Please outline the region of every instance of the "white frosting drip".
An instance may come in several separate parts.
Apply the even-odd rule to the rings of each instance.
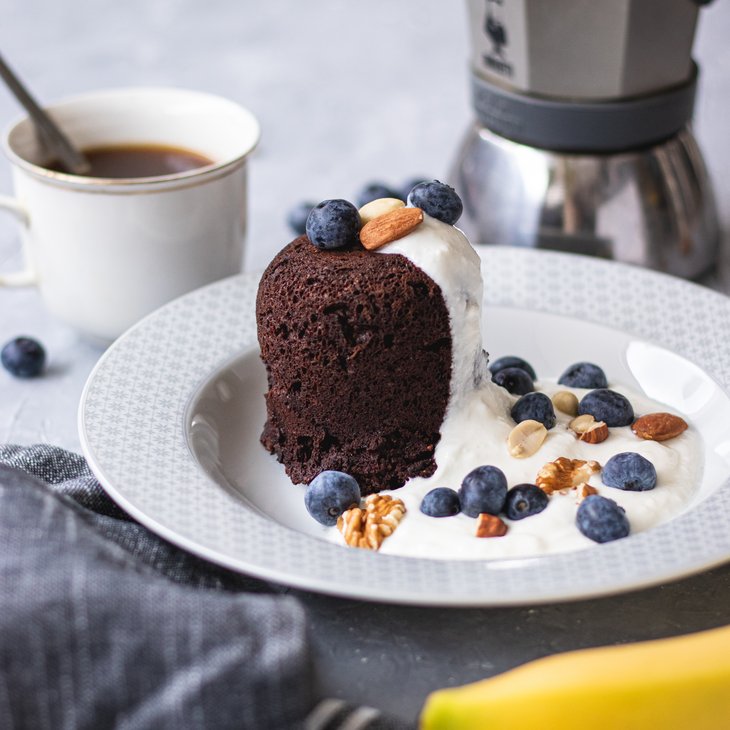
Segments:
[[[491,382],[482,350],[481,329],[482,282],[478,255],[460,230],[424,215],[424,222],[410,234],[377,250],[382,254],[402,254],[439,284],[449,313],[452,339],[451,394],[435,453],[437,469],[432,478],[414,478],[393,493],[404,501],[408,512],[394,534],[383,542],[381,553],[448,559],[476,559],[533,556],[593,546],[575,527],[576,493],[552,494],[548,507],[540,514],[510,523],[507,536],[481,540],[474,536],[475,520],[462,514],[440,519],[425,516],[419,510],[423,495],[439,485],[458,490],[463,477],[476,466],[491,464],[503,469],[509,484],[533,483],[541,466],[561,456],[599,461],[603,465],[612,455],[626,450],[641,453],[653,463],[658,473],[658,486],[650,492],[626,492],[603,485],[598,474],[589,483],[625,508],[633,532],[650,528],[682,512],[690,501],[700,477],[703,457],[701,440],[691,429],[667,443],[640,440],[628,427],[612,428],[608,440],[596,445],[579,442],[568,428],[569,417],[557,411],[558,421],[537,453],[526,459],[514,459],[507,451],[507,436],[515,424],[508,413],[516,398]],[[638,414],[671,410],[647,398],[611,383],[612,387],[628,397]],[[544,381],[536,383],[536,388],[549,394],[564,387]],[[334,527],[327,531],[334,541],[343,542],[340,533]],[[580,399],[586,390],[572,389]]]

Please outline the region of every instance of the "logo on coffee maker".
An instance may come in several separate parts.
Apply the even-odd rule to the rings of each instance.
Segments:
[[[483,54],[482,58],[487,67],[496,72],[510,77],[513,72],[513,66],[505,59],[504,50],[508,43],[508,33],[501,17],[501,10],[504,0],[487,0],[487,12],[484,30],[492,45],[492,52]]]

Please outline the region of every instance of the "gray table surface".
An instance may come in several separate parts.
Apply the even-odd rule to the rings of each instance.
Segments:
[[[227,0],[80,1],[0,0],[0,50],[41,98],[48,101],[98,88],[154,84],[197,88],[230,97],[249,107],[260,118],[264,137],[250,167],[250,227],[245,263],[248,270],[260,270],[289,237],[284,212],[301,198],[351,197],[364,182],[378,178],[396,184],[414,175],[443,176],[470,117],[466,69],[467,37],[465,5],[458,0],[370,0],[366,3]],[[441,609],[370,604],[296,592],[310,609],[318,683],[323,693],[378,706],[404,719],[414,720],[427,691],[488,676],[535,657],[573,648],[673,635],[730,622],[730,566],[672,584],[609,598],[548,606],[489,609]],[[48,442],[80,451],[75,413],[83,384],[101,352],[47,315],[35,291],[0,289],[0,342],[23,333],[41,338],[50,353],[49,373],[38,381],[16,381],[0,371],[0,442]],[[730,110],[730,6],[717,2],[703,11],[695,51],[703,70],[695,127],[715,183],[723,225],[730,230],[730,154],[725,121]],[[18,239],[12,222],[0,216],[0,271],[12,270],[18,263]],[[0,126],[6,126],[19,112],[14,100],[0,87]],[[730,292],[727,265],[705,283]],[[12,192],[8,166],[0,162],[0,195]]]

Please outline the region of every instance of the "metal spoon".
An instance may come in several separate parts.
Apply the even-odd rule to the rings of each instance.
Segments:
[[[90,165],[86,157],[78,150],[74,146],[47,113],[40,107],[14,73],[7,65],[0,54],[0,75],[17,99],[28,112],[48,149],[67,171],[73,174],[82,175],[87,174],[90,170]]]

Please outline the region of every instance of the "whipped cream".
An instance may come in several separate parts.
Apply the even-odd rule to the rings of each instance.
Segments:
[[[605,463],[611,456],[624,451],[637,451],[655,464],[658,480],[656,489],[646,492],[627,492],[602,485],[599,473],[589,480],[599,493],[616,501],[625,509],[633,532],[644,530],[674,517],[685,509],[700,481],[703,458],[701,438],[691,428],[675,439],[662,443],[643,440],[635,436],[629,427],[611,428],[609,438],[599,445],[579,441],[568,427],[571,417],[556,410],[557,422],[539,451],[527,459],[514,459],[507,450],[507,438],[515,424],[508,413],[517,398],[491,381],[481,339],[482,283],[479,257],[461,230],[424,215],[424,222],[410,234],[378,249],[379,254],[402,254],[434,280],[441,289],[450,318],[452,341],[452,369],[449,401],[434,457],[438,468],[430,478],[413,478],[402,488],[389,492],[404,501],[408,512],[396,531],[383,543],[380,552],[398,555],[447,559],[476,559],[527,557],[584,548],[595,544],[579,532],[575,524],[577,493],[572,490],[566,494],[553,493],[544,512],[513,522],[505,519],[510,529],[503,538],[475,538],[476,520],[462,514],[445,518],[428,517],[419,511],[424,494],[439,485],[458,490],[465,475],[477,466],[490,464],[503,469],[510,487],[522,483],[534,483],[541,466],[562,456]],[[613,382],[609,386],[627,397],[638,414],[672,410]],[[547,380],[538,381],[535,388],[550,395],[558,390],[571,390],[580,399],[588,390],[565,388]],[[332,540],[344,542],[336,528],[327,530]]]

